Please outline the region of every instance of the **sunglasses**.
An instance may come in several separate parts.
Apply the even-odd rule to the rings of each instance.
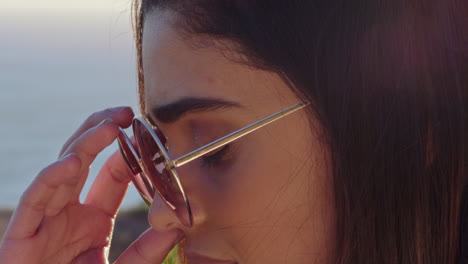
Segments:
[[[310,102],[304,101],[260,120],[218,139],[176,159],[171,159],[168,154],[167,139],[158,127],[149,123],[142,117],[135,117],[132,124],[135,141],[135,145],[130,139],[121,127],[118,139],[119,147],[123,157],[132,173],[131,179],[137,190],[145,202],[148,206],[153,202],[153,198],[156,192],[175,213],[180,222],[190,228],[193,224],[193,219],[190,204],[179,177],[175,169],[206,154],[240,138],[260,128],[292,113],[306,106]]]

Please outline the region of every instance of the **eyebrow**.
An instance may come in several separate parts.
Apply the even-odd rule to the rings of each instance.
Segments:
[[[238,103],[215,98],[186,97],[178,100],[165,105],[157,106],[151,109],[151,114],[159,121],[163,123],[173,123],[178,120],[184,115],[188,113],[221,110],[229,108],[241,108],[242,106]]]

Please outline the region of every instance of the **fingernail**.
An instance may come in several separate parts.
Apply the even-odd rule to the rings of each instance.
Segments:
[[[63,161],[69,158],[73,155],[74,155],[74,153],[70,153],[65,156],[59,159],[61,160],[58,161]]]
[[[98,124],[98,126],[100,126],[106,123],[112,122],[114,121],[110,118],[107,118],[105,119]]]
[[[118,114],[122,114],[121,113],[130,109],[130,110],[132,109],[128,106],[123,106],[118,108],[123,108],[119,110],[118,113]]]

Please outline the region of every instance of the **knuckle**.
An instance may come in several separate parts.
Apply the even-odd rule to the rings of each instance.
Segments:
[[[109,173],[109,174],[114,181],[118,183],[126,183],[130,181],[131,179],[129,173],[128,167],[126,166],[111,166],[110,163],[106,163],[105,162],[104,167]]]
[[[88,117],[85,122],[86,123],[96,123],[98,119],[99,121],[100,116],[100,112],[95,112],[88,116]]]
[[[23,194],[23,196],[20,201],[21,204],[23,204],[23,206],[30,209],[34,211],[40,212],[44,211],[47,205],[47,202],[42,200],[34,200],[26,198]]]
[[[106,109],[99,111],[97,111],[88,116],[87,120],[86,118],[86,123],[97,124],[107,117],[112,115],[113,111],[112,108],[106,108]]]
[[[115,138],[116,137],[118,132],[119,132],[118,127],[116,124],[110,121],[106,122],[101,125],[101,129],[103,129],[103,138],[104,136],[106,140],[110,140]]]
[[[116,112],[116,108],[107,108],[101,111],[97,111],[89,115],[84,122],[80,127],[65,143],[62,147],[59,153],[59,157],[63,155],[71,146],[75,145],[76,141],[85,134],[89,134],[90,130],[95,130],[97,125],[100,129],[102,126],[109,127],[104,129],[106,130],[110,129],[110,133],[111,137],[117,133],[111,130],[119,130],[116,124],[112,122],[106,122],[100,125],[102,121],[113,116]]]
[[[48,189],[54,190],[60,186],[60,184],[58,183],[53,182],[48,179],[47,178],[49,172],[48,168],[47,168],[42,171],[41,172],[37,178],[37,185],[40,186],[44,187]]]
[[[48,216],[54,216],[58,215],[61,211],[61,208],[55,207],[48,207],[46,208],[45,209],[45,215]]]
[[[101,113],[105,116],[109,116],[113,114],[114,112],[114,108],[107,108],[101,111]]]
[[[142,262],[147,263],[152,263],[145,255],[143,242],[142,244],[141,240],[137,240],[134,245],[135,245],[135,250],[136,254],[140,257]]]

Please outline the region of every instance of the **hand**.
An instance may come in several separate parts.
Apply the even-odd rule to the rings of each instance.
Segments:
[[[92,114],[66,143],[61,151],[59,160],[42,170],[24,193],[7,229],[0,247],[0,263],[100,263],[108,263],[107,258],[115,218],[129,184],[129,170],[119,152],[114,153],[107,161],[96,178],[84,202],[80,204],[79,197],[89,172],[89,167],[99,153],[116,139],[119,132],[118,127],[129,127],[134,113],[128,108],[120,107],[106,110]],[[116,263],[160,263],[181,236],[176,230],[160,233],[153,230],[148,230],[127,249],[118,259]]]

